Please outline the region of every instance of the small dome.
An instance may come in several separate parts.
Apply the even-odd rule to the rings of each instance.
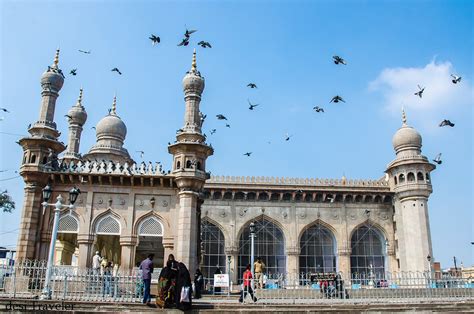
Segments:
[[[420,134],[412,127],[404,125],[397,131],[393,137],[392,142],[394,149],[397,151],[401,149],[410,147],[414,148],[421,149],[422,143],[422,138]]]
[[[115,113],[111,113],[99,121],[96,127],[96,133],[98,139],[103,136],[116,137],[123,141],[124,141],[127,133],[127,129],[125,123]]]
[[[84,125],[87,119],[87,114],[84,107],[82,105],[82,95],[83,91],[81,87],[79,98],[75,106],[74,106],[69,110],[68,114],[71,118],[71,121],[80,125]]]
[[[183,79],[183,88],[185,93],[189,93],[187,92],[202,94],[205,84],[204,79],[201,75],[199,71],[197,71],[196,60],[196,51],[194,50],[191,70],[187,72],[187,73]]]
[[[62,72],[59,68],[58,66],[59,58],[59,48],[56,52],[56,55],[52,66],[49,66],[48,68],[43,74],[41,78],[41,85],[44,89],[48,90],[50,88],[56,91],[58,91],[62,88],[64,81],[64,76]]]

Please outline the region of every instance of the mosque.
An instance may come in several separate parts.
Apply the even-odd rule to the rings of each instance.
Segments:
[[[169,172],[164,172],[159,163],[136,164],[124,146],[127,128],[116,107],[115,97],[109,113],[96,124],[96,143],[84,154],[79,153],[81,135],[87,116],[80,89],[78,101],[68,112],[69,126],[67,146],[59,140],[59,132],[54,121],[56,102],[65,78],[59,67],[59,49],[53,63],[41,76],[41,99],[39,119],[28,128],[30,135],[19,140],[23,150],[20,172],[25,182],[23,206],[16,259],[47,259],[52,231],[54,208],[49,206],[43,211],[42,189],[49,184],[53,191],[49,202],[55,202],[58,195],[67,196],[71,188],[78,187],[81,191],[73,210],[65,209],[60,214],[58,237],[55,246],[55,263],[89,268],[95,251],[119,264],[122,272],[130,270],[149,253],[155,253],[155,262],[161,267],[170,252],[190,267],[191,273],[199,266],[206,277],[210,277],[217,266],[230,274],[234,283],[250,260],[249,224],[253,222],[255,227],[255,255],[261,257],[266,264],[268,273],[343,272],[347,274],[382,273],[386,271],[425,271],[430,269],[432,250],[428,212],[428,198],[432,191],[430,172],[436,168],[421,152],[422,138],[414,128],[408,125],[403,112],[402,126],[395,132],[392,141],[396,156],[377,180],[320,179],[308,178],[211,176],[206,170],[206,159],[215,153],[202,132],[202,116],[199,109],[205,81],[198,70],[194,52],[191,68],[183,78],[185,112],[183,125],[168,149],[174,164]]]

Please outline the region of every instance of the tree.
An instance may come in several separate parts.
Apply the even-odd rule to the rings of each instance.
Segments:
[[[15,203],[12,199],[10,195],[8,195],[8,191],[6,190],[2,192],[0,192],[0,208],[5,212],[11,213],[15,208]]]

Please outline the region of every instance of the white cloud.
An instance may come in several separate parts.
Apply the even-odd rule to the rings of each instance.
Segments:
[[[399,113],[402,105],[406,108],[412,118],[418,119],[422,117],[431,120],[438,119],[444,115],[454,112],[460,106],[472,104],[472,87],[469,81],[463,78],[461,82],[455,85],[451,81],[451,74],[457,74],[449,61],[445,62],[437,62],[433,60],[422,68],[387,68],[383,70],[375,80],[369,83],[369,90],[381,93],[384,99],[383,107],[393,113]],[[417,84],[425,88],[422,99],[414,95],[418,90]],[[458,74],[462,76],[462,72]]]

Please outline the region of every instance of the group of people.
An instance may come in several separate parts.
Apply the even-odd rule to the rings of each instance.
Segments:
[[[107,257],[101,257],[100,252],[96,251],[95,255],[93,257],[92,262],[93,274],[97,277],[97,281],[101,280],[103,284],[102,287],[102,293],[103,297],[108,296],[114,296],[114,287],[113,289],[114,278],[117,274],[118,270],[118,264],[114,264],[113,261],[108,261]]]
[[[251,295],[250,296],[255,303],[258,299],[255,297],[252,285],[252,281],[253,277],[251,270],[251,266],[252,265],[248,264],[243,274],[243,285],[240,297],[238,301],[242,303],[247,295]],[[266,267],[264,263],[259,256],[254,264],[255,282],[255,287],[258,289],[262,289],[265,287],[264,282],[265,271]]]

